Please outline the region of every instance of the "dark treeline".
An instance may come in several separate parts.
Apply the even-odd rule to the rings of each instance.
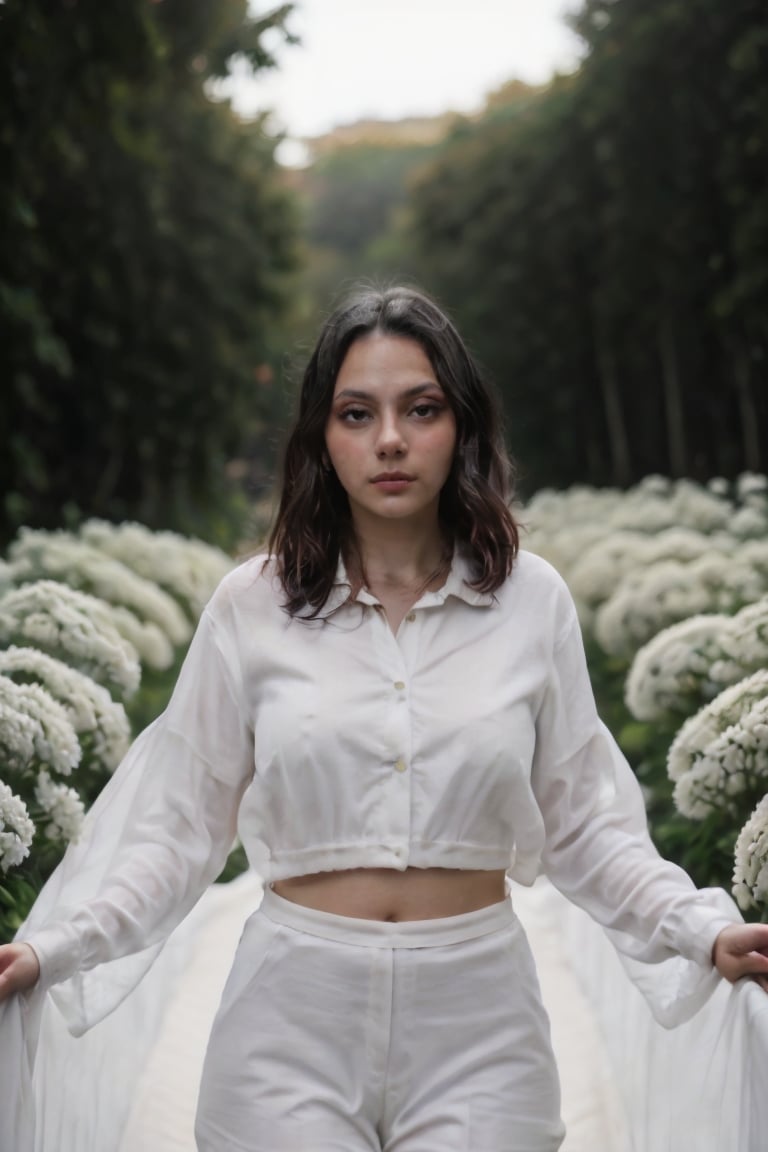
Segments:
[[[93,0],[7,0],[0,4],[0,544],[23,523],[54,527],[94,514],[189,530],[228,544],[243,530],[243,478],[250,493],[268,488],[287,413],[282,368],[300,362],[319,318],[354,279],[416,280],[447,304],[503,394],[512,449],[522,464],[522,489],[581,482],[626,484],[651,471],[699,477],[768,468],[768,9],[763,0],[588,0],[574,21],[586,47],[581,70],[538,90],[512,82],[491,97],[483,116],[348,127],[316,145],[314,163],[304,173],[280,171],[262,123],[242,124],[209,89],[243,57],[256,70],[272,65],[265,43],[284,33],[289,4],[255,19],[244,0],[133,0],[113,8]]]
[[[626,484],[651,471],[702,477],[768,467],[768,6],[761,0],[590,0],[573,22],[588,50],[579,74],[558,79],[534,101],[512,101],[456,128],[411,195],[411,237],[417,253],[416,274],[450,307],[503,393],[512,447],[523,463],[523,488],[580,481]]]
[[[225,468],[248,434],[267,452],[271,438],[259,433],[273,415],[272,362],[281,354],[279,322],[286,311],[286,276],[295,265],[296,212],[261,124],[242,125],[227,105],[209,99],[208,82],[226,75],[234,58],[246,59],[254,70],[271,65],[263,34],[280,35],[289,5],[260,20],[248,16],[246,0],[137,0],[112,6],[95,0],[7,0],[0,8],[0,540],[8,538],[20,523],[53,526],[90,514],[137,517],[152,525],[199,531],[224,541],[236,531]]]

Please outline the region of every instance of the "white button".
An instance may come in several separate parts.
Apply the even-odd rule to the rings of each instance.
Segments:
[[[407,622],[414,622],[416,618],[416,614],[413,612],[409,612],[406,617]]]
[[[405,683],[401,681],[395,681],[394,685],[395,690],[400,691],[405,690]]]
[[[407,766],[405,762],[402,758],[398,758],[394,764],[394,769],[399,772],[402,773],[407,770]]]

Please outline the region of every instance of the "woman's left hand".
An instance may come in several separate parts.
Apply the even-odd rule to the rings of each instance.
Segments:
[[[745,976],[751,976],[768,993],[768,924],[734,924],[723,929],[716,938],[712,953],[713,963],[722,976],[732,983]]]

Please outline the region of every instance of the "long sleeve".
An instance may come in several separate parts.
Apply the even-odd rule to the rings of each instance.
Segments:
[[[537,719],[537,741],[531,782],[544,820],[546,838],[541,868],[560,891],[585,910],[605,928],[629,972],[648,999],[658,1020],[670,1027],[690,1016],[712,991],[718,978],[710,959],[716,935],[727,925],[741,919],[735,905],[722,889],[697,889],[685,871],[660,856],[649,836],[642,793],[631,768],[597,714],[575,611],[569,603],[553,656],[549,678]]]
[[[149,968],[167,936],[176,927],[220,871],[233,844],[240,801],[253,773],[253,736],[243,716],[241,689],[226,626],[227,595],[220,589],[201,618],[167,710],[137,740],[88,814],[80,841],[72,846],[43,890],[19,936],[35,949],[41,964],[40,989],[48,988],[74,1034],[84,1031],[118,1004]]]

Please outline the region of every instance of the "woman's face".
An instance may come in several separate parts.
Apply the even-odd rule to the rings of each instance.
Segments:
[[[456,420],[422,345],[413,339],[374,332],[352,343],[338,373],[325,434],[327,456],[348,497],[353,521],[359,527],[392,520],[427,524],[438,519],[439,496],[449,474],[456,445]]]

